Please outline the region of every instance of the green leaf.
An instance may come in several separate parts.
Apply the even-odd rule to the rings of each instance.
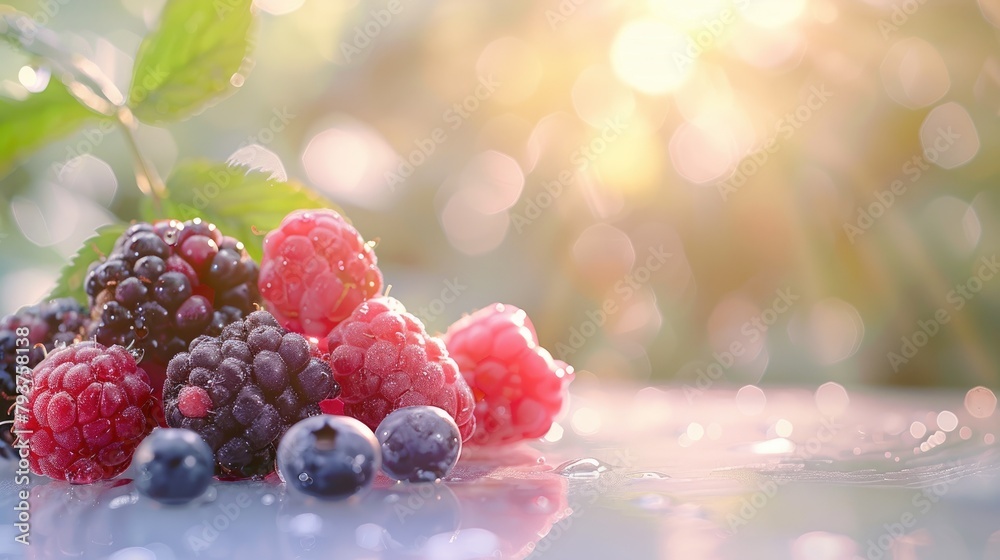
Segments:
[[[297,182],[272,179],[269,173],[241,166],[197,160],[177,167],[167,181],[167,197],[163,202],[163,210],[169,217],[180,220],[198,218],[216,225],[227,235],[237,238],[244,243],[249,254],[258,261],[262,255],[263,235],[279,226],[283,218],[296,209],[331,208],[343,214],[341,210],[326,199]],[[147,216],[152,207],[147,203]]]
[[[115,242],[128,226],[124,224],[112,224],[98,228],[95,235],[84,242],[84,246],[80,250],[62,270],[59,278],[55,287],[49,295],[49,299],[64,297],[73,297],[83,304],[87,305],[87,298],[84,287],[91,263],[99,262],[111,252]]]
[[[87,120],[98,117],[79,103],[59,80],[53,77],[44,91],[36,93],[29,93],[25,99],[17,100],[0,96],[0,176],[6,173],[14,163],[56,139],[68,135],[76,130]]]
[[[128,105],[140,120],[155,123],[182,120],[234,89],[232,83],[241,81],[251,66],[246,58],[251,48],[251,29],[254,19],[251,0],[168,0],[161,14],[158,28],[144,39],[138,52],[129,93]]]

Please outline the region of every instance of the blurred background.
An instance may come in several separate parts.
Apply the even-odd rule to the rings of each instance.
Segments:
[[[342,207],[367,239],[378,239],[378,260],[395,297],[439,332],[461,315],[497,300],[527,309],[546,348],[577,367],[580,384],[669,381],[697,390],[717,384],[795,384],[995,386],[1000,378],[1000,241],[996,151],[1000,142],[1000,0],[554,0],[498,2],[483,0],[391,1],[260,0],[262,16],[253,70],[234,95],[180,125],[139,128],[139,140],[163,177],[185,158],[233,159],[307,182]],[[101,224],[135,218],[139,199],[128,151],[119,133],[92,125],[30,157],[0,180],[0,313],[44,298],[63,264]],[[63,35],[126,89],[136,48],[160,11],[159,1],[7,1]],[[0,94],[35,82],[28,59],[0,45]]]

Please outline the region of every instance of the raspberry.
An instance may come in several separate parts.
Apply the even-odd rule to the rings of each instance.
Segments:
[[[145,371],[138,367],[132,355],[120,346],[106,347],[90,340],[52,351],[33,371],[25,413],[15,415],[15,432],[28,438],[29,464],[32,472],[76,484],[85,484],[114,477],[126,469],[138,444],[151,430],[152,426],[147,420],[148,409],[153,405],[151,385]]]
[[[18,368],[17,357],[23,356],[21,365],[27,368],[20,370],[25,374],[43,360],[47,351],[51,351],[57,346],[68,345],[82,337],[89,323],[89,312],[73,298],[62,298],[36,305],[25,307],[0,319],[0,422],[13,420],[11,405],[17,393],[16,386]],[[13,442],[12,434],[7,430],[0,430],[0,440]]]
[[[525,312],[511,305],[494,304],[462,318],[450,326],[443,338],[448,349],[475,395],[477,428],[470,443],[480,445],[495,445],[542,437],[550,428],[554,419],[568,399],[568,386],[573,377],[573,367],[551,357],[550,353],[539,345],[534,328]]]
[[[347,318],[357,306],[381,291],[383,279],[373,250],[341,215],[332,210],[298,210],[287,215],[279,228],[268,233],[264,241],[264,252],[259,280],[259,289],[267,304],[267,308],[284,327],[292,331],[324,339],[336,325]]]
[[[182,223],[175,220],[134,224],[118,239],[112,252],[102,262],[93,264],[85,284],[94,319],[89,335],[103,344],[133,345],[144,352],[143,366],[150,373],[157,396],[162,385],[166,365],[174,355],[187,349],[190,342],[200,335],[218,336],[224,326],[245,316],[261,301],[256,285],[258,268],[237,239],[225,236],[213,225],[196,219]]]
[[[380,297],[363,302],[351,316],[332,330],[327,339],[334,378],[341,384],[344,413],[360,420],[374,430],[390,412],[404,407],[419,405],[437,406],[447,412],[458,424],[463,439],[467,439],[475,429],[472,394],[441,341],[428,335],[419,319],[408,313],[400,302],[390,297]]]
[[[327,363],[311,356],[309,343],[303,336],[282,329],[272,315],[264,311],[255,311],[243,319],[227,325],[218,337],[200,336],[191,343],[189,351],[177,354],[169,363],[163,393],[166,421],[171,428],[187,428],[197,433],[209,444],[215,457],[215,472],[229,478],[260,478],[274,471],[276,447],[280,438],[291,425],[307,417],[320,414],[319,401],[339,395],[339,388]]]

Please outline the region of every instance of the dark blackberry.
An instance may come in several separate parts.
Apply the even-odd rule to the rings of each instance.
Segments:
[[[201,335],[218,336],[224,326],[245,316],[261,301],[257,288],[258,267],[238,240],[223,235],[214,225],[196,219],[182,223],[176,220],[133,224],[117,241],[112,251],[106,258],[92,266],[85,284],[94,319],[88,335],[105,345],[132,346],[143,351],[143,367],[149,372],[156,396],[162,384],[166,365],[174,355],[187,349],[192,340]]]
[[[23,308],[0,319],[0,421],[13,420],[12,404],[17,394],[18,348],[22,350],[21,356],[26,356],[26,363],[19,364],[33,369],[56,345],[69,345],[83,336],[89,323],[89,314],[86,308],[72,298],[62,298]],[[0,439],[9,442],[13,441],[8,425],[4,424],[0,428]]]
[[[304,337],[281,328],[273,316],[264,311],[255,311],[244,318],[226,325],[218,337],[200,336],[192,341],[188,351],[179,353],[169,362],[163,394],[166,423],[171,427],[189,429],[199,434],[211,447],[216,459],[216,474],[230,478],[260,478],[274,471],[276,445],[289,426],[303,419],[320,413],[319,402],[339,395],[340,387],[334,380],[329,364],[311,355],[309,343]]]

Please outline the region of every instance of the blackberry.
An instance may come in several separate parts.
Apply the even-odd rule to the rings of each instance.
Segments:
[[[167,363],[175,354],[185,351],[192,340],[201,335],[218,336],[224,326],[245,316],[261,301],[257,287],[258,267],[237,239],[225,236],[212,224],[195,219],[183,223],[175,220],[133,224],[117,241],[108,257],[92,265],[85,284],[94,319],[88,335],[105,345],[115,344],[143,350],[143,367],[148,370],[158,395]]]
[[[0,422],[13,420],[13,402],[17,394],[18,349],[22,350],[21,356],[27,356],[27,362],[21,364],[30,370],[44,359],[46,352],[53,350],[56,346],[68,345],[82,337],[89,323],[89,314],[86,308],[72,298],[63,298],[25,307],[0,319]],[[9,429],[0,429],[0,440],[10,443],[14,440]]]
[[[189,429],[199,434],[209,445],[215,455],[217,475],[229,478],[259,478],[274,471],[275,447],[289,426],[307,417],[320,414],[319,401],[339,396],[340,388],[326,362],[311,355],[309,343],[304,337],[281,328],[273,316],[264,311],[255,311],[243,319],[227,325],[218,337],[201,336],[192,341],[188,352],[180,352],[169,362],[163,394],[166,422],[171,427]]]

